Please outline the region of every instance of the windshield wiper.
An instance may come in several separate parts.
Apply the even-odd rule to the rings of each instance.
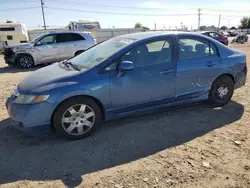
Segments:
[[[65,61],[61,63],[69,68],[69,65],[75,69],[75,70],[80,71],[82,70],[75,64],[71,64],[73,63],[69,61]]]

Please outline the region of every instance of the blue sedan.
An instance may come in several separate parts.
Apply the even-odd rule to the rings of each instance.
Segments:
[[[6,104],[8,112],[14,126],[26,132],[33,134],[45,134],[52,130],[71,139],[78,139],[86,137],[96,129],[102,121],[112,120],[140,112],[155,109],[153,108],[172,106],[200,101],[207,100],[214,106],[224,106],[229,102],[233,95],[235,89],[245,85],[247,73],[246,57],[244,53],[229,48],[211,38],[198,34],[179,32],[145,32],[119,36],[106,41],[71,59],[45,67],[32,73],[22,81],[7,100]]]

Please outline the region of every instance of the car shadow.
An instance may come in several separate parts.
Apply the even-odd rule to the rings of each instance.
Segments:
[[[105,123],[93,134],[89,137],[83,140],[71,141],[54,136],[42,137],[39,138],[27,136],[20,132],[10,126],[10,119],[5,119],[0,122],[0,138],[1,142],[0,147],[0,184],[9,183],[21,180],[62,180],[64,184],[70,187],[79,185],[83,180],[81,176],[85,174],[116,166],[143,158],[169,148],[180,145],[210,132],[221,127],[228,125],[240,119],[244,112],[244,106],[232,100],[229,104],[221,108],[213,108],[203,103],[193,106],[188,106],[184,108],[170,109],[162,109],[150,114],[127,118]]]
[[[47,65],[38,65],[32,68],[26,69],[20,68],[16,66],[10,67],[11,66],[0,67],[0,74],[8,73],[12,73],[27,72],[34,71]]]

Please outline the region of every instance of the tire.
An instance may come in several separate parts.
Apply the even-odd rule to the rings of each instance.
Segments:
[[[56,132],[70,139],[80,139],[84,138],[88,136],[100,125],[101,121],[101,111],[99,107],[94,100],[84,97],[77,97],[67,100],[58,106],[53,116],[52,122]],[[93,112],[94,116],[90,116],[92,112]],[[91,121],[92,125],[90,123]],[[71,109],[73,108],[74,110]]]
[[[218,78],[217,78],[212,85],[211,89],[209,93],[209,101],[212,106],[217,107],[221,107],[227,104],[231,99],[233,95],[234,91],[234,81],[228,76],[222,76]]]
[[[27,69],[30,68],[34,67],[34,61],[31,55],[25,54],[21,54],[19,55],[18,55],[16,60],[17,64],[19,67]]]
[[[75,56],[77,56],[84,52],[84,50],[79,50],[81,51],[77,51],[75,54]]]

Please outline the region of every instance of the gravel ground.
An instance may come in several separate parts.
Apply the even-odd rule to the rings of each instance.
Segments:
[[[181,108],[159,110],[152,113],[111,122],[105,123],[91,136],[83,140],[73,141],[64,140],[53,135],[40,138],[28,136],[11,127],[5,107],[5,101],[19,82],[30,72],[7,67],[0,55],[0,109],[0,165],[0,187],[6,188],[13,187],[92,187],[126,188],[157,187],[190,187],[194,188],[207,187],[230,188],[250,188],[250,182],[250,96],[249,78],[246,86],[236,91],[232,100],[228,105],[222,108],[212,108],[205,103],[201,103]],[[245,51],[250,58],[250,44],[233,46],[233,47]],[[247,61],[250,68],[250,61]]]

